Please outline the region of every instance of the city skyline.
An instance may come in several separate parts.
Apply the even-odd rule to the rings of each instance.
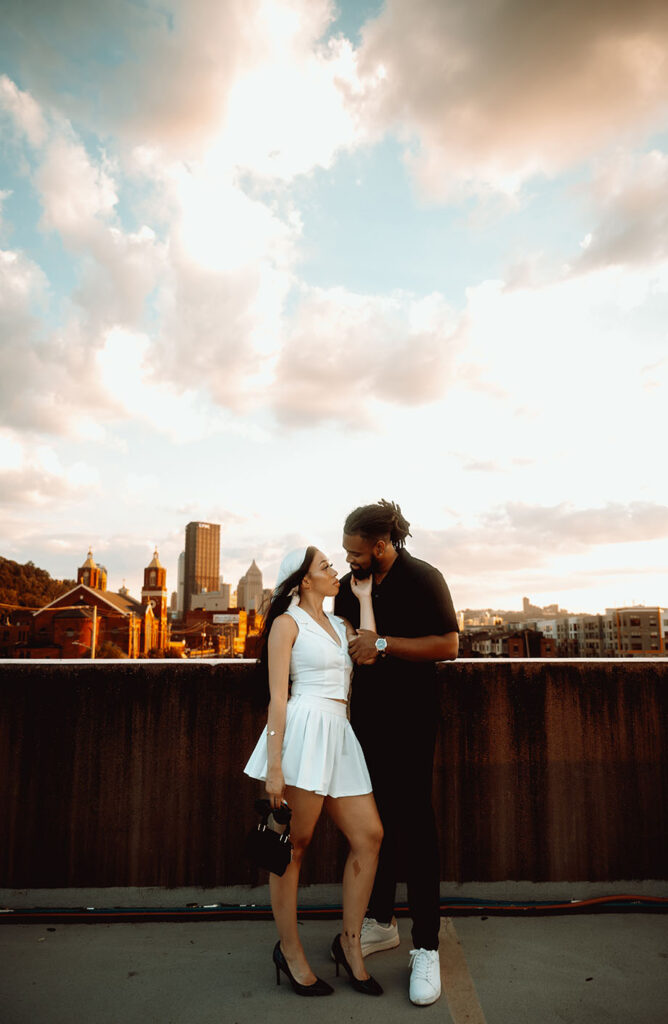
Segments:
[[[542,606],[535,605],[529,596],[523,595],[516,607],[512,605],[501,607],[486,603],[475,606],[457,606],[457,616],[461,617],[468,613],[491,615],[504,613],[509,616],[516,614],[521,618],[529,620],[539,618],[559,618],[571,616],[588,615],[596,616],[612,610],[625,610],[655,608],[668,609],[668,602],[660,602],[653,604],[641,601],[629,604],[593,609],[574,609],[562,607],[556,602],[550,602]],[[237,604],[229,605],[230,609],[238,606],[238,591],[231,582],[224,583],[224,574],[218,575],[218,586],[214,589],[202,589],[200,593],[218,597],[223,592],[234,593]],[[272,590],[274,583],[268,588],[262,589],[263,572],[254,558],[251,565],[238,582],[245,585],[248,573],[256,572],[259,578],[260,594],[266,594]],[[169,598],[178,594],[178,573],[175,581],[171,580],[167,571],[165,587]],[[103,573],[106,585],[108,574],[107,567],[95,562],[94,553],[90,547],[87,554],[87,564],[94,562],[97,569]],[[123,594],[132,596],[132,587],[127,587],[127,581],[125,577],[120,588],[109,586],[110,593],[119,590]],[[147,568],[142,571],[143,582],[137,588],[137,593],[145,589]],[[203,525],[207,527],[214,527],[219,524],[190,523],[189,526]],[[159,558],[159,552],[156,546],[151,565]],[[54,578],[57,583],[69,577]],[[347,566],[343,566],[340,575],[347,571]],[[482,625],[476,619],[474,625]],[[109,578],[114,579],[114,574],[110,573]],[[186,552],[181,552],[182,558]]]
[[[457,4],[442,0],[306,0],[146,1],[65,0],[55,8],[41,0],[4,11],[0,56],[0,530],[3,555],[66,579],[90,546],[109,571],[109,587],[140,593],[142,572],[156,546],[174,591],[185,522],[221,524],[221,572],[234,585],[255,558],[270,584],[287,549],[314,542],[345,572],[340,529],[351,508],[383,497],[398,501],[412,527],[409,549],[442,569],[458,608],[513,607],[523,596],[580,611],[663,602],[668,568],[668,491],[660,455],[668,400],[668,120],[668,21],[658,0],[641,0],[631,8],[597,5],[585,15],[575,2]]]

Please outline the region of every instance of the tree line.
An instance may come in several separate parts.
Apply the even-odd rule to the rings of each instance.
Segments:
[[[55,581],[48,572],[34,565],[32,561],[22,564],[0,556],[0,605],[33,608],[43,607],[77,585],[75,580]]]

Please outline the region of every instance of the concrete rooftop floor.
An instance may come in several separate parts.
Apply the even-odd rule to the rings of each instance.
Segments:
[[[304,944],[315,971],[334,985],[335,995],[314,1001],[297,998],[284,979],[278,989],[270,954],[277,935],[272,920],[89,924],[7,924],[0,928],[0,1021],[4,1024],[246,1024],[294,1022],[296,1012],[324,1024],[350,1022],[393,1024],[413,1018],[462,1024],[663,1024],[668,1018],[668,918],[661,914],[627,912],[530,917],[462,916],[441,919],[442,998],[426,1009],[412,1006],[407,995],[410,920],[400,918],[401,947],[369,957],[367,965],[386,991],[377,999],[356,994],[343,975],[337,979],[327,950],[338,927],[336,921],[308,919],[300,924]]]

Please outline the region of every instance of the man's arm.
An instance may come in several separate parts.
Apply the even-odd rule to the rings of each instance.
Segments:
[[[432,567],[428,575],[421,580],[420,592],[420,618],[425,627],[425,635],[417,637],[388,636],[382,633],[387,642],[386,654],[403,660],[416,662],[454,660],[458,653],[458,629],[456,615],[449,589],[440,571]],[[374,644],[379,634],[370,630],[362,629],[357,631],[358,635],[348,646],[354,662],[358,664],[373,664],[378,655]]]
[[[454,631],[439,635],[430,635],[422,637],[408,638],[386,636],[387,645],[386,654],[407,661],[440,661],[457,659],[459,634]],[[373,664],[378,656],[375,644],[378,634],[369,630],[358,630],[357,637],[349,643],[350,654],[355,664]]]

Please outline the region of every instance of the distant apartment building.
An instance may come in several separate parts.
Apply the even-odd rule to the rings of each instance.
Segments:
[[[605,622],[605,616],[588,614],[580,615],[563,615],[552,618],[539,618],[528,624],[554,642],[555,651],[562,657],[600,657],[608,654],[608,633]]]
[[[554,643],[555,649],[561,653],[567,653],[569,637],[569,628],[568,615],[548,618],[539,618],[528,624]]]
[[[497,628],[498,618],[494,616],[492,629],[483,619],[490,617],[485,613],[463,614],[464,627],[460,635],[460,657],[568,657],[575,658],[668,656],[668,610],[660,607],[607,608],[605,614],[586,614],[576,615],[560,612],[557,604],[543,607],[542,612],[559,613],[523,620],[515,618],[515,613],[504,613],[503,627]],[[525,598],[523,616],[529,607],[536,608]]]
[[[184,580],[184,598],[183,609],[185,613],[191,610],[193,596],[218,590],[220,573],[219,569],[220,553],[220,524],[197,522],[192,522],[186,525],[185,535]]]
[[[573,657],[600,657],[604,655],[606,650],[606,631],[604,627],[604,617],[600,615],[585,614],[581,615],[568,616],[568,640],[566,653]]]
[[[460,636],[460,656],[519,658],[529,657],[534,658],[549,658],[558,656],[555,642],[534,629],[525,628],[517,631],[498,629],[490,631],[482,629],[466,631]]]
[[[480,657],[489,657],[494,653],[492,649],[492,637],[488,631],[478,631],[471,637],[471,652]]]
[[[615,627],[616,655],[624,657],[665,656],[667,648],[666,610],[660,607],[633,606],[633,607],[606,609],[606,617],[609,615]]]

